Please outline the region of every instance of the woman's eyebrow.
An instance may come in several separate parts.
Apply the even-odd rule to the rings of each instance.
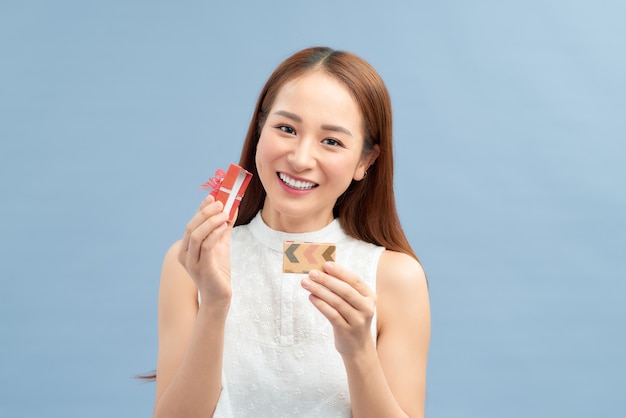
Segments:
[[[302,119],[297,115],[293,113],[287,111],[281,110],[277,110],[274,114],[280,115],[283,116],[300,123],[302,122]]]
[[[334,125],[321,125],[321,129],[329,131],[332,131],[344,133],[350,136],[352,136],[351,132],[347,129],[343,127]]]
[[[351,132],[348,129],[341,126],[324,124],[321,125],[321,129],[329,131],[341,132],[350,136],[353,136]],[[286,117],[296,122],[300,123],[302,122],[302,118],[295,114],[287,111],[281,110],[277,110],[274,114]]]

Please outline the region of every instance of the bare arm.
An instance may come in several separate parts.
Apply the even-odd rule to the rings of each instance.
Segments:
[[[225,215],[220,214],[221,206],[211,206],[212,198],[208,198],[201,207],[188,226],[184,238],[172,246],[166,255],[163,265],[159,298],[159,349],[157,367],[156,396],[154,418],[177,417],[208,417],[214,412],[221,392],[222,384],[221,379],[224,336],[224,328],[230,301],[229,265],[229,253],[230,227],[225,225]],[[198,306],[198,288],[202,296]]]
[[[198,294],[195,285],[176,258],[179,242],[169,250],[164,262],[159,299],[159,350],[157,368],[156,398],[154,417],[208,417],[214,410],[221,392],[221,365],[225,321],[227,309],[215,309],[205,306],[198,307],[197,298]]]
[[[380,260],[377,278],[377,306],[378,324],[377,359],[369,351],[360,356],[344,358],[348,372],[354,417],[424,417],[426,382],[426,371],[430,332],[430,309],[426,281],[422,268],[416,260],[404,254],[385,251]]]
[[[407,255],[385,250],[380,260],[377,275],[377,295],[357,276],[337,265],[324,268],[325,273],[313,273],[302,283],[312,294],[311,302],[329,319],[335,331],[335,344],[343,359],[346,368],[352,406],[352,413],[355,418],[374,417],[423,417],[426,379],[426,366],[430,332],[430,311],[425,276],[418,262]],[[378,316],[378,340],[375,346],[369,331],[375,308]]]

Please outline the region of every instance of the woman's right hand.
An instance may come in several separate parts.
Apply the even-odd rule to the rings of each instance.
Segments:
[[[201,303],[220,304],[229,304],[231,295],[230,272],[230,236],[232,229],[232,223],[228,223],[228,214],[223,212],[223,205],[220,201],[216,201],[210,194],[202,203],[194,216],[187,225],[178,254],[178,259],[192,278],[200,293]]]

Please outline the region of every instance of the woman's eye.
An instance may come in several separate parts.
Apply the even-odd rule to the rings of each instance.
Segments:
[[[292,127],[284,125],[281,125],[277,128],[284,132],[292,135],[295,134],[295,129],[292,128]]]
[[[342,145],[338,140],[331,138],[326,138],[321,142],[327,145],[334,146],[342,146]]]

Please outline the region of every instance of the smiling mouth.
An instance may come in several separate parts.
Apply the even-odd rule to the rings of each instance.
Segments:
[[[284,184],[293,189],[300,190],[309,190],[318,186],[318,184],[306,181],[296,180],[285,174],[279,172],[277,174],[279,178]]]

